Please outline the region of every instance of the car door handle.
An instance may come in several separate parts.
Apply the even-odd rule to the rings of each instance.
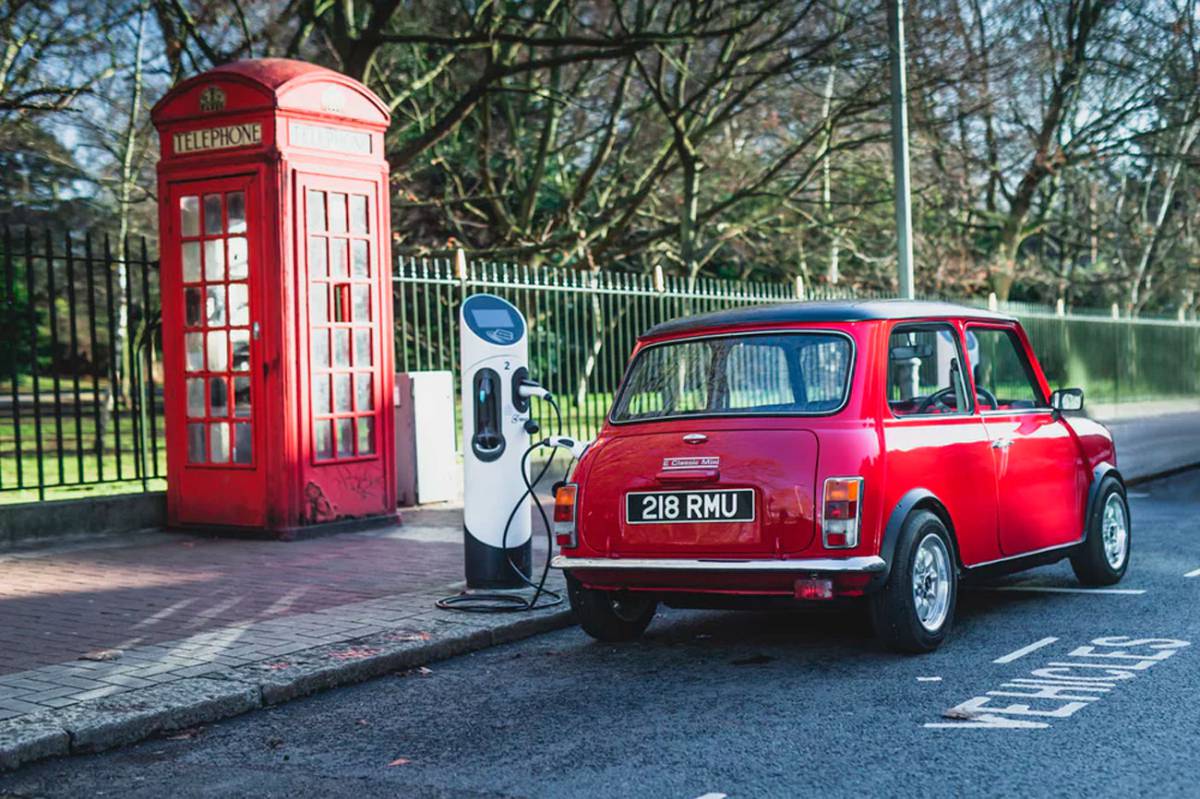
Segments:
[[[993,441],[991,445],[993,449],[1007,449],[1012,445],[1013,441],[1010,439],[1003,438],[1005,439],[997,439]]]

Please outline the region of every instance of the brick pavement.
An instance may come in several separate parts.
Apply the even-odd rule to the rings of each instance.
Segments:
[[[255,663],[270,663],[302,650],[357,639],[411,624],[426,625],[444,611],[432,611],[432,601],[462,582],[461,510],[447,508],[406,512],[403,526],[285,543],[206,538],[172,533],[148,533],[115,541],[97,541],[50,551],[0,555],[0,720],[74,704]],[[120,649],[114,660],[80,660],[81,655]]]

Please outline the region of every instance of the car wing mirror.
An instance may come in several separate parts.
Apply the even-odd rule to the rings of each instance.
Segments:
[[[1050,400],[1051,408],[1056,411],[1063,412],[1078,411],[1082,410],[1084,403],[1084,393],[1082,389],[1078,388],[1068,388],[1054,391],[1051,395]]]

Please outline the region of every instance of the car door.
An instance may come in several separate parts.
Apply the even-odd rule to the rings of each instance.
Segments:
[[[887,462],[885,507],[892,508],[911,490],[929,491],[939,499],[950,513],[962,562],[967,566],[996,559],[1000,555],[997,540],[997,497],[989,437],[968,392],[961,341],[962,327],[948,322],[899,323],[891,330],[888,341],[886,400],[882,424]]]
[[[1082,533],[1082,509],[1086,487],[1082,454],[1068,425],[1049,407],[1047,386],[1036,368],[1028,342],[1015,324],[972,324],[967,327],[968,356],[972,363],[972,379],[991,446],[995,466],[998,506],[997,526],[1001,552],[1008,557],[1066,545],[1078,541]]]

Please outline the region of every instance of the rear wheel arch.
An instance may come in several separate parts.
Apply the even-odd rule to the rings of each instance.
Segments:
[[[889,516],[883,532],[880,549],[880,555],[887,565],[886,571],[877,576],[876,585],[882,585],[887,579],[894,561],[896,545],[905,522],[912,513],[924,510],[931,512],[939,518],[949,534],[953,557],[958,567],[962,567],[959,544],[953,518],[944,504],[932,491],[924,488],[914,488],[907,492],[894,506]]]

